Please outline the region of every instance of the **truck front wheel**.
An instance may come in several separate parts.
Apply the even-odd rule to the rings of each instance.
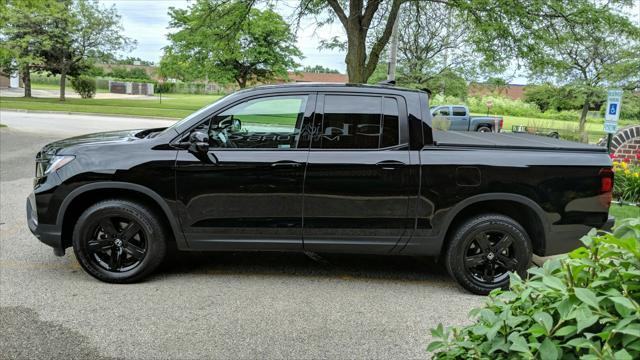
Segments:
[[[89,207],[79,218],[75,226],[73,234],[73,247],[77,260],[86,272],[100,280],[113,283],[129,283],[139,281],[153,272],[161,263],[164,259],[166,251],[166,237],[164,229],[157,215],[146,207],[138,203],[119,199],[112,199],[99,202]]]
[[[524,277],[532,256],[531,243],[527,233],[521,225],[511,218],[500,214],[482,214],[469,219],[461,223],[453,232],[445,255],[445,265],[450,275],[465,289],[476,294],[486,295],[492,290],[498,288],[508,288],[509,282],[509,273],[514,272]]]

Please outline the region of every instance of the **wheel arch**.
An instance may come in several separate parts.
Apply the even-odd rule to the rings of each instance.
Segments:
[[[61,230],[62,244],[64,248],[71,246],[71,235],[76,222],[83,211],[91,205],[99,201],[112,198],[121,198],[140,201],[148,206],[164,219],[163,223],[168,225],[178,248],[183,248],[187,247],[186,241],[180,229],[180,225],[165,200],[158,194],[154,191],[144,186],[136,184],[121,182],[98,182],[81,186],[73,190],[63,201],[58,211],[56,226]]]
[[[536,202],[529,198],[521,195],[506,193],[493,193],[477,195],[466,199],[460,202],[449,211],[443,221],[443,227],[441,228],[442,250],[444,250],[448,244],[450,236],[458,224],[472,216],[484,213],[495,213],[507,216],[512,218],[523,226],[530,238],[533,252],[539,254],[544,252],[549,231],[549,223],[546,215],[544,211]]]

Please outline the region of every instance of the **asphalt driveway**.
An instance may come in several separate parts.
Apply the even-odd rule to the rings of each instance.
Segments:
[[[103,358],[151,359],[164,358],[245,358],[249,359],[264,358],[425,358],[430,329],[440,322],[451,325],[469,322],[468,310],[483,303],[483,298],[465,293],[448,276],[421,259],[394,257],[357,256],[327,256],[317,262],[303,254],[215,253],[185,254],[144,283],[132,285],[112,285],[99,282],[82,272],[71,250],[63,257],[55,257],[50,248],[38,242],[26,227],[24,202],[31,189],[35,152],[48,141],[83,133],[116,129],[166,126],[164,121],[85,116],[22,113],[2,111],[0,121],[10,127],[0,129],[0,328],[0,358],[63,358],[70,359]]]

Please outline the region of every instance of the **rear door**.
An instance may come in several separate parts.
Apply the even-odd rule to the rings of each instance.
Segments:
[[[304,249],[310,251],[331,251],[385,253],[390,251],[413,225],[414,217],[409,214],[409,197],[417,193],[417,176],[411,176],[405,101],[402,97],[374,95],[358,95],[334,93],[318,94],[311,147],[307,164],[304,188]]]
[[[469,131],[469,126],[470,118],[467,112],[465,107],[459,106],[453,106],[451,112],[451,130],[458,131]]]

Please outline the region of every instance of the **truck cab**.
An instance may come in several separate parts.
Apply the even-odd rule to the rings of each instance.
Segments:
[[[431,106],[430,111],[435,127],[442,130],[459,131],[492,132],[500,132],[503,126],[503,120],[501,117],[477,116],[471,116],[467,106],[463,105],[440,105],[438,106]]]

